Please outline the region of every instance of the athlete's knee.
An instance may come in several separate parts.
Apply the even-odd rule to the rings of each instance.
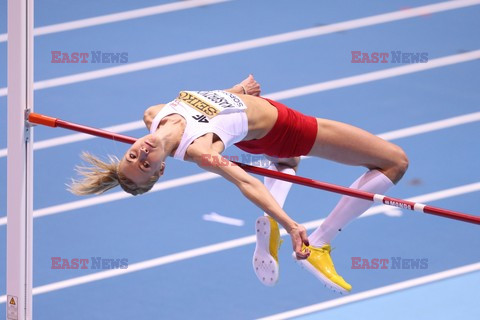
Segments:
[[[267,155],[264,155],[267,159],[275,164],[278,170],[282,170],[288,168],[293,168],[296,172],[301,159],[300,157],[285,158],[281,158],[271,157]]]

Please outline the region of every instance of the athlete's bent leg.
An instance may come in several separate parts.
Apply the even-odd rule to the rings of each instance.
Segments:
[[[317,137],[309,155],[319,157],[348,165],[363,166],[369,169],[375,169],[381,172],[395,184],[401,179],[408,167],[408,158],[402,149],[398,146],[382,139],[366,131],[350,125],[326,119],[317,119],[318,127]]]
[[[316,119],[319,125],[316,142],[309,155],[316,156],[351,165],[365,166],[371,170],[359,177],[351,186],[352,188],[373,193],[383,194],[399,181],[404,174],[408,166],[408,159],[401,148],[361,129],[343,123],[322,119]],[[322,225],[313,232],[309,239],[311,244],[319,247],[330,243],[343,227],[367,210],[373,204],[369,201],[346,196],[343,196],[337,205],[329,215]]]
[[[371,170],[357,179],[350,187],[373,193],[383,194],[402,178],[408,166],[408,159],[401,148],[361,129],[339,122],[317,118],[318,130],[315,143],[309,155],[323,158],[350,165],[364,166]],[[347,196],[343,196],[335,207],[322,224],[309,237],[311,256],[302,264],[331,288],[344,292],[351,290],[351,286],[342,279],[336,272],[330,257],[330,243],[339,232],[350,222],[359,216],[369,208],[372,202]]]

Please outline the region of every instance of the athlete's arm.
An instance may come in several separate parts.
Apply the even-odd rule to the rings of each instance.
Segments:
[[[187,151],[189,159],[196,163],[202,168],[209,171],[220,175],[237,186],[242,193],[252,202],[266,212],[282,225],[291,236],[293,248],[296,254],[298,259],[306,259],[309,255],[309,250],[302,251],[302,243],[308,245],[308,240],[306,230],[303,226],[298,224],[288,216],[278,204],[265,186],[257,179],[250,175],[241,168],[224,158],[217,152],[211,149],[203,149],[191,145]]]

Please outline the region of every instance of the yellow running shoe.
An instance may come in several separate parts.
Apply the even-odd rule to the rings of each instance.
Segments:
[[[256,246],[252,260],[254,272],[262,284],[269,286],[275,285],[278,280],[279,276],[278,250],[282,242],[280,235],[278,224],[274,219],[268,216],[262,216],[257,219],[255,224],[256,230]]]
[[[336,271],[332,260],[330,256],[331,246],[327,244],[319,248],[317,247],[309,246],[310,256],[304,260],[296,260],[300,265],[310,272],[317,278],[325,284],[325,286],[335,291],[342,293],[349,293],[353,287],[345,281]],[[296,261],[295,252],[293,256]],[[307,248],[304,244],[303,249]]]

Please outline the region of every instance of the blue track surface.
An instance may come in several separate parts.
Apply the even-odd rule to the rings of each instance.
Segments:
[[[253,72],[265,94],[401,66],[406,64],[351,64],[351,51],[374,52],[427,52],[430,60],[480,49],[480,5],[474,5],[433,14],[224,54],[35,91],[35,108],[37,112],[100,128],[140,120],[145,107],[170,100],[182,89],[212,89],[229,87]],[[262,287],[250,267],[254,243],[246,241],[231,248],[182,258],[171,256],[162,265],[114,277],[53,290],[34,296],[34,319],[255,319],[339,298],[291,261],[290,239],[284,237],[285,242],[280,253],[281,279],[275,288]],[[96,273],[100,270],[52,270],[51,258],[126,258],[130,267],[140,262],[253,235],[255,220],[262,212],[241,196],[238,190],[221,179],[212,179],[147,194],[74,209],[34,219],[34,288]],[[146,60],[391,12],[434,3],[435,1],[271,1],[238,0],[35,37],[35,82],[118,66],[106,63],[64,64],[51,63],[51,51],[74,52],[128,52],[128,65]],[[470,264],[480,262],[480,235],[479,226],[406,211],[398,218],[382,213],[358,219],[335,240],[333,256],[337,269],[354,287],[354,294]],[[379,134],[480,111],[480,63],[479,59],[433,69],[286,99],[281,102],[307,114],[346,122]],[[394,139],[408,154],[411,165],[403,180],[388,194],[400,198],[408,198],[480,182],[479,121]],[[480,309],[474,299],[480,280],[477,272],[299,317],[303,320],[360,318],[427,319],[479,319]],[[92,139],[35,151],[34,210],[38,210],[81,200],[65,190],[82,150],[99,155],[123,155],[126,145],[100,139]],[[168,1],[69,2],[36,0],[35,23],[37,27],[163,4]],[[336,195],[295,185],[287,199],[285,210],[300,223],[324,218],[340,198]],[[300,166],[299,175],[347,186],[362,173],[364,169],[348,167],[318,159],[305,159]],[[378,258],[428,258],[428,269],[351,270],[351,257]],[[432,205],[480,215],[479,190],[429,201]],[[163,182],[203,172],[194,165],[170,160]],[[1,156],[0,162],[0,218],[6,216],[6,156]],[[241,227],[205,221],[202,216],[211,212],[243,220]],[[72,134],[64,130],[36,127],[35,142]],[[6,96],[0,98],[0,149],[6,148]],[[6,86],[6,41],[0,44],[0,89]],[[0,0],[0,34],[6,32],[6,0]],[[0,274],[5,274],[5,251],[0,249]],[[0,226],[0,244],[5,247],[6,227]],[[0,297],[6,294],[5,277],[0,277]],[[138,138],[147,131],[141,129],[124,132]],[[5,307],[0,305],[0,318],[5,318]],[[239,154],[239,150],[231,149],[225,155]]]

